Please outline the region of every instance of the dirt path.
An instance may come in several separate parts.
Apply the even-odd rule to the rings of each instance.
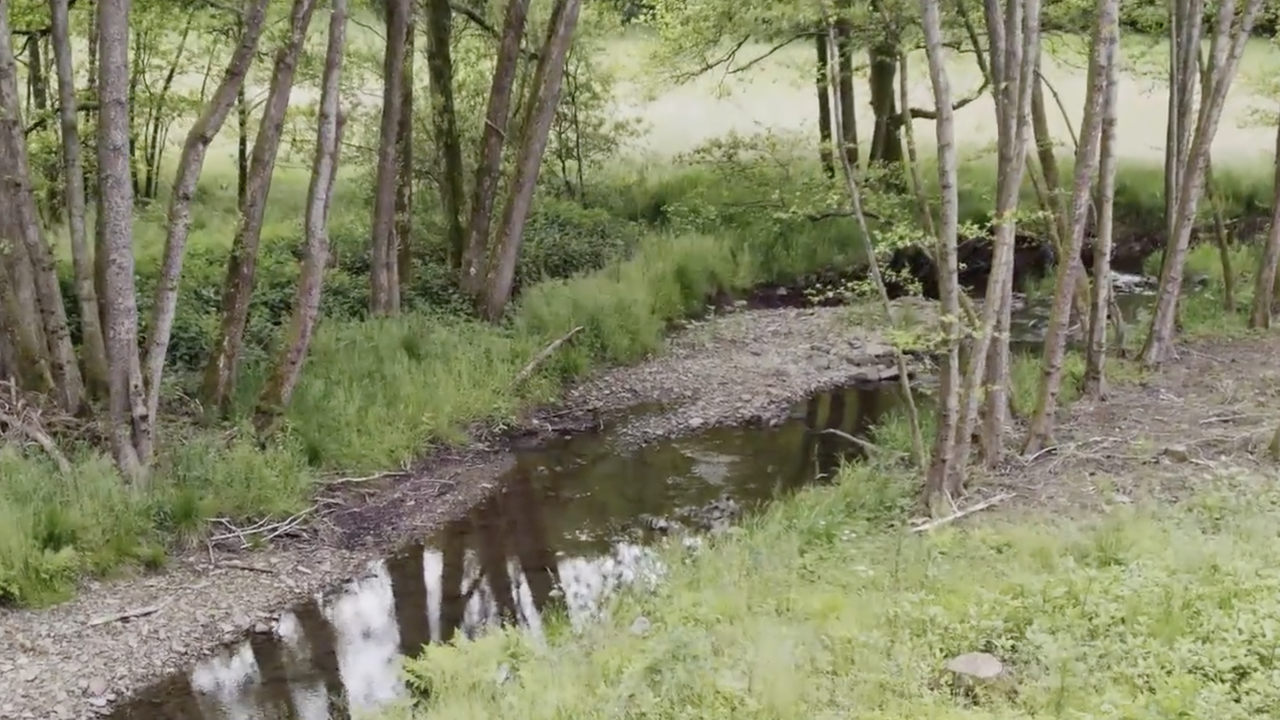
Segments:
[[[244,553],[198,549],[174,559],[162,574],[87,583],[73,601],[42,610],[0,610],[0,720],[92,717],[107,712],[118,700],[239,636],[270,613],[368,572],[368,564],[402,542],[419,538],[483,500],[510,465],[509,443],[496,440],[428,461],[417,473],[326,489],[319,504],[321,520],[305,538],[261,552]],[[642,403],[663,405],[663,411],[640,419],[624,433],[637,442],[750,419],[769,423],[785,418],[790,404],[816,391],[857,380],[893,376],[891,352],[877,333],[852,327],[848,308],[767,310],[733,313],[694,323],[673,338],[665,355],[637,366],[608,371],[570,392],[561,408],[531,413],[526,434],[537,436],[576,425]]]

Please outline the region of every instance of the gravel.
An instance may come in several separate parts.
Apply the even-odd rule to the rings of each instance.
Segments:
[[[318,530],[309,539],[252,553],[237,554],[200,551],[172,560],[163,573],[85,583],[75,600],[42,610],[0,609],[0,720],[69,720],[102,716],[132,693],[232,641],[298,600],[365,574],[380,554],[457,516],[487,495],[511,460],[509,453],[479,446],[426,465],[412,479],[361,488],[375,497],[344,496],[353,506],[332,511],[327,531]],[[736,311],[691,323],[671,340],[666,353],[640,365],[606,371],[569,392],[557,414],[618,412],[639,404],[659,404],[662,410],[645,415],[630,414],[618,431],[622,441],[640,442],[691,433],[712,426],[752,422],[770,424],[785,420],[791,404],[815,392],[839,385],[897,377],[891,348],[882,334],[853,326],[849,308]]]

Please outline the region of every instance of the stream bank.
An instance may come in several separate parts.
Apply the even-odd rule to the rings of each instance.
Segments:
[[[162,574],[88,582],[74,600],[49,609],[0,609],[0,719],[80,718],[98,714],[151,681],[177,671],[261,622],[261,614],[300,602],[322,590],[363,574],[368,560],[404,542],[412,542],[464,514],[493,491],[496,480],[515,463],[506,442],[497,438],[436,455],[412,473],[338,485],[324,491],[309,530],[261,552],[200,547],[172,559]],[[667,421],[638,421],[632,440],[651,439],[758,417],[761,424],[783,421],[791,404],[818,390],[872,377],[893,364],[880,334],[848,325],[848,308],[783,308],[716,315],[695,323],[671,340],[669,353],[638,366],[609,371],[569,393],[562,407],[530,413],[517,444],[525,446],[621,415],[628,404],[665,404]],[[858,338],[862,343],[834,342],[832,338]]]

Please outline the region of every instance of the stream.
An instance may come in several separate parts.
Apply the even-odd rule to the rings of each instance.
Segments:
[[[365,575],[333,593],[315,597],[261,622],[248,637],[143,690],[108,715],[114,720],[346,720],[408,694],[399,671],[400,658],[427,644],[474,636],[497,623],[515,623],[538,635],[549,612],[575,626],[591,620],[609,594],[628,584],[659,581],[662,570],[650,548],[656,539],[676,532],[692,543],[701,533],[717,533],[784,493],[827,479],[842,461],[857,460],[860,448],[822,429],[833,428],[862,439],[901,404],[898,384],[893,382],[839,388],[796,403],[787,423],[771,428],[713,428],[696,435],[620,452],[606,432],[575,436],[517,453],[515,467],[498,481],[498,490],[487,500],[425,540],[371,563]],[[1035,350],[1048,319],[1048,302],[1034,301],[1015,309],[1013,333],[1019,351]],[[1117,283],[1120,308],[1130,322],[1150,301],[1150,293]]]

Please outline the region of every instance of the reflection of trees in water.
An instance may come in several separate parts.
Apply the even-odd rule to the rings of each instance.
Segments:
[[[801,483],[806,478],[830,479],[839,470],[840,462],[865,459],[867,452],[865,447],[848,441],[835,432],[823,432],[830,429],[868,441],[875,424],[881,421],[894,404],[897,395],[884,385],[864,385],[814,396],[807,403],[805,417],[805,436],[800,465]]]

